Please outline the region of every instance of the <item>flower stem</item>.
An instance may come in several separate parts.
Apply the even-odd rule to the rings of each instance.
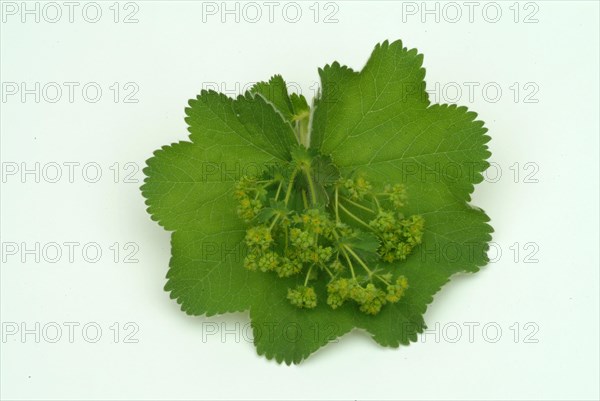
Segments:
[[[354,270],[353,265],[345,249],[343,248],[341,248],[342,252],[344,255],[350,268],[353,279],[356,280],[356,276]]]
[[[347,214],[355,220],[361,224],[365,226],[370,229],[371,229],[371,227],[361,219],[355,215],[347,209],[341,204],[338,204],[341,209]]]
[[[273,220],[269,228],[269,230],[272,230],[278,220],[280,216],[280,214],[277,214]]]
[[[334,278],[334,275],[330,270],[325,264],[321,263],[321,266],[324,268],[331,278]]]
[[[315,189],[313,179],[311,174],[310,167],[306,166],[308,167],[303,168],[303,170],[306,176],[308,182],[310,195],[311,197],[311,201],[313,206],[317,204],[316,192]]]
[[[351,200],[351,199],[344,197],[342,197],[343,200],[353,205],[366,211],[368,211],[372,213],[376,213],[373,210],[365,206]]]
[[[290,178],[290,179],[286,193],[286,195],[284,201],[286,206],[288,205],[289,199],[291,195],[292,190],[294,181],[297,174],[298,170],[294,170]]]
[[[339,213],[339,202],[338,189],[336,186],[335,193],[335,209],[336,223],[338,223],[340,222]]]
[[[391,285],[388,281],[384,279],[379,275],[375,274],[374,276],[387,285]]]
[[[374,196],[372,196],[375,203],[379,212],[381,212],[381,207],[379,202],[375,194],[372,195]]]
[[[306,286],[308,282],[310,275],[312,271],[312,269],[314,265],[311,265],[308,271],[304,282],[304,286]]]
[[[305,210],[306,209],[308,209],[308,201],[306,195],[306,191],[304,190],[302,190],[302,197]]]
[[[275,197],[276,202],[277,201],[279,197],[281,189],[282,189],[283,184],[283,180],[281,180],[278,187]]]
[[[355,258],[362,267],[366,270],[370,277],[374,274],[362,260],[352,249],[352,248],[347,245],[343,245],[346,250]]]

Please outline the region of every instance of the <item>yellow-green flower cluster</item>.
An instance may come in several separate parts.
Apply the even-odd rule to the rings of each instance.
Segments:
[[[245,238],[247,246],[250,248],[258,248],[262,250],[268,249],[273,243],[273,239],[270,228],[265,225],[260,225],[251,227],[247,230]]]
[[[318,244],[318,234],[312,232],[308,229],[292,228],[289,233],[289,239],[290,245],[288,248],[288,255],[292,258],[296,259],[302,262],[316,264],[326,263],[331,257],[333,253],[333,249],[329,246],[325,246]]]
[[[317,305],[317,297],[315,292],[312,287],[302,286],[298,286],[294,289],[288,289],[287,299],[289,300],[291,304],[296,306],[300,308],[315,308]]]
[[[313,233],[320,235],[330,236],[334,225],[333,221],[329,217],[324,211],[317,209],[310,209],[299,215],[295,216],[294,221],[303,225],[305,229]]]
[[[234,191],[234,197],[238,202],[237,212],[238,216],[246,222],[253,220],[263,207],[263,199],[266,193],[265,189],[259,186],[256,179],[244,176],[242,179],[237,182]]]
[[[378,250],[384,262],[393,262],[397,260],[405,260],[415,246],[421,244],[424,230],[424,221],[423,217],[419,215],[414,215],[404,219],[401,213],[395,214],[389,211],[382,211],[369,223],[374,231],[381,239],[381,245]]]
[[[301,272],[303,267],[303,263],[297,260],[293,260],[287,257],[283,257],[281,260],[281,264],[276,267],[275,271],[279,277],[287,277],[295,275]]]
[[[334,225],[325,212],[317,209],[309,209],[300,213],[294,214],[291,218],[279,217],[272,221],[271,226],[260,224],[249,227],[246,232],[245,241],[248,251],[244,261],[244,267],[252,271],[273,272],[280,277],[288,277],[299,274],[306,268],[313,266],[321,267],[332,264],[332,269],[341,270],[340,262],[330,263],[334,252],[333,247],[320,240],[326,240],[331,237]],[[306,299],[308,287],[314,296],[316,306],[316,296],[311,287],[304,286],[302,290],[302,297],[298,298],[298,289],[293,291],[295,301],[289,300],[304,308],[310,308],[313,302],[300,302],[299,298]]]
[[[263,272],[273,271],[277,269],[280,264],[280,258],[278,254],[272,251],[266,251],[258,260],[258,268]]]
[[[368,194],[373,190],[372,186],[363,176],[359,175],[353,179],[348,179],[344,181],[344,187],[352,200],[360,200],[364,198]]]
[[[304,309],[317,308],[317,292],[310,283],[315,280],[325,280],[327,303],[333,310],[351,301],[363,313],[375,315],[388,303],[396,303],[403,297],[408,286],[408,280],[401,274],[401,266],[382,263],[405,260],[414,247],[423,242],[424,218],[418,215],[406,217],[402,213],[407,201],[406,190],[402,184],[388,185],[379,193],[373,190],[373,185],[362,176],[332,182],[327,194],[325,204],[318,202],[315,178],[311,173],[310,154],[302,154],[308,158],[291,170],[279,171],[276,175],[259,180],[245,177],[236,184],[234,195],[238,202],[238,215],[250,224],[246,232],[245,241],[248,252],[244,260],[244,267],[250,270],[272,273],[281,278],[297,277],[297,287],[288,289],[287,298],[291,304]],[[294,182],[296,176],[303,174],[304,181]]]
[[[392,185],[386,185],[384,189],[384,193],[388,196],[389,200],[391,201],[395,208],[399,209],[406,205],[407,199],[407,194],[404,185],[400,184],[396,184]]]
[[[402,297],[405,291],[408,287],[408,282],[407,278],[403,276],[399,276],[394,284],[387,285],[387,290],[386,299],[388,302],[393,303],[398,302]]]
[[[377,314],[386,303],[395,303],[399,301],[408,287],[408,280],[403,276],[399,276],[394,284],[387,284],[386,292],[371,282],[363,286],[355,279],[342,278],[331,281],[327,286],[328,296],[327,303],[334,309],[341,306],[346,300],[351,300],[357,303],[362,312],[373,315]]]

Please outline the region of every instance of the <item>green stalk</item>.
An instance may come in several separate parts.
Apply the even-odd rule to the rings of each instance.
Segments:
[[[310,275],[312,271],[312,269],[314,265],[315,264],[311,265],[308,271],[304,282],[304,286],[306,286],[308,282]]]
[[[368,273],[370,277],[374,274],[362,260],[349,246],[344,244],[343,246],[358,262]]]
[[[280,193],[281,190],[283,185],[283,180],[281,180],[278,187],[275,198],[276,202],[278,200]]]
[[[365,206],[351,200],[351,199],[344,197],[342,197],[343,200],[353,205],[366,211],[368,211],[372,213],[376,213],[373,210]]]
[[[356,280],[356,276],[354,271],[352,263],[349,257],[344,248],[341,249],[347,261],[350,268],[353,279]]]
[[[278,213],[273,220],[269,228],[269,230],[272,230],[274,226],[278,220],[280,216],[280,214]]]
[[[302,197],[305,210],[306,209],[308,209],[308,201],[306,195],[306,191],[304,190],[302,190]]]
[[[343,204],[339,204],[339,207],[346,213],[351,217],[358,222],[371,230],[371,227],[361,219],[360,218],[356,216],[342,205]]]
[[[388,281],[384,279],[380,276],[376,274],[375,276],[374,274],[374,276],[387,285],[391,285]]]
[[[338,223],[340,222],[339,213],[339,202],[338,193],[338,189],[336,186],[335,193],[335,207],[336,223]]]
[[[293,117],[296,122],[296,135],[299,143],[309,149],[310,144],[309,131],[309,123],[310,113],[311,112],[307,111],[299,115]]]
[[[321,265],[326,271],[333,280],[334,276],[332,272],[330,270],[325,264],[321,263]]]
[[[315,189],[314,184],[312,177],[310,173],[310,167],[305,167],[307,168],[303,168],[303,170],[307,178],[307,179],[309,186],[309,190],[311,197],[311,201],[314,207],[317,203],[316,193]]]
[[[379,202],[376,196],[374,195],[372,196],[374,201],[375,201],[378,211],[381,212],[381,207]]]
[[[298,169],[294,170],[290,178],[290,182],[289,182],[284,201],[286,206],[287,206],[289,199],[291,195],[292,190],[294,181],[298,170],[296,170]]]

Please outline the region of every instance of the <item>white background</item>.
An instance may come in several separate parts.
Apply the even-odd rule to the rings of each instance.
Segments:
[[[215,15],[204,14],[200,1],[138,1],[129,5],[98,2],[103,14],[95,24],[95,7],[79,1],[69,22],[69,7],[57,2],[63,17],[55,23],[56,7],[28,1],[28,9],[38,7],[40,20],[23,13],[21,2],[4,2],[1,31],[1,159],[2,163],[1,216],[2,265],[1,270],[1,399],[197,399],[232,398],[535,399],[599,399],[598,171],[599,7],[594,1],[557,1],[476,3],[471,19],[465,3],[426,3],[433,14],[425,14],[422,2],[344,1],[320,4],[316,23],[313,2],[298,3],[303,16],[294,24],[295,9],[280,1],[270,23],[267,6],[258,1],[263,19],[252,24],[256,9],[239,4],[239,23],[232,13],[222,22],[220,1]],[[186,316],[162,289],[170,255],[169,234],[148,218],[139,190],[144,162],[159,146],[187,138],[183,108],[204,86],[237,93],[247,84],[280,73],[311,98],[318,78],[316,68],[335,60],[359,70],[378,41],[400,39],[425,54],[426,79],[434,102],[456,102],[477,111],[490,130],[493,168],[474,194],[474,202],[491,216],[494,232],[493,262],[476,275],[455,277],[435,298],[425,317],[431,330],[416,343],[399,349],[381,349],[364,333],[355,331],[316,353],[301,365],[288,367],[257,356],[251,341],[246,313],[207,318]],[[85,260],[82,249],[87,243],[88,261],[98,246],[103,254],[96,264]],[[71,263],[65,241],[78,243]],[[34,173],[21,175],[23,168],[34,169],[39,162],[39,183]],[[98,102],[93,101],[95,84],[103,90]],[[323,23],[324,17],[334,11],[337,22]],[[133,12],[137,23],[124,23],[122,18]],[[75,82],[72,103],[65,82]],[[22,98],[21,82],[34,91]],[[56,248],[58,243],[63,257],[53,264]],[[70,183],[68,162],[77,162]],[[97,327],[103,330],[97,342],[91,343]],[[35,98],[35,82],[40,82],[39,103]],[[62,87],[62,96],[57,97],[53,81]],[[86,100],[81,88],[92,82]],[[137,262],[123,263],[130,251]],[[71,343],[67,324],[75,324]],[[53,184],[59,164],[62,177]],[[59,325],[63,336],[53,343]],[[98,166],[103,176],[93,182]],[[115,258],[114,242],[121,250]]]

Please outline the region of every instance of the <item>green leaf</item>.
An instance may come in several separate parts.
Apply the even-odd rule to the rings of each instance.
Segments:
[[[413,341],[424,328],[422,316],[435,293],[456,273],[464,271],[474,272],[487,263],[486,254],[491,231],[486,214],[467,205],[474,184],[482,180],[482,172],[488,165],[486,161],[490,154],[485,145],[489,140],[482,122],[475,120],[476,114],[456,105],[430,105],[425,91],[423,57],[414,49],[409,51],[398,41],[390,44],[386,42],[377,46],[366,65],[359,74],[335,63],[320,70],[323,92],[317,102],[312,129],[312,138],[317,140],[323,153],[330,155],[343,174],[359,171],[367,176],[377,187],[395,180],[404,183],[407,188],[410,202],[407,208],[409,214],[422,214],[426,220],[426,232],[423,244],[405,262],[398,264],[398,271],[409,279],[410,286],[404,298],[374,317],[358,316],[362,322],[356,324],[369,331],[378,342],[384,345],[395,346]]]
[[[489,154],[486,144],[489,140],[482,122],[476,120],[476,114],[456,105],[431,105],[425,90],[423,56],[399,42],[385,42],[376,46],[365,67],[359,73],[336,62],[319,70],[321,90],[310,109],[303,96],[289,93],[282,77],[276,74],[267,82],[259,82],[247,93],[234,100],[218,93],[203,91],[186,109],[191,141],[176,143],[156,151],[144,170],[147,177],[142,188],[150,216],[172,233],[172,255],[165,288],[189,315],[204,315],[249,310],[257,352],[279,362],[298,363],[323,346],[355,328],[365,329],[378,344],[394,347],[414,341],[426,326],[422,317],[434,296],[457,272],[475,272],[488,261],[486,254],[492,231],[485,212],[468,204],[475,184],[482,181]],[[404,261],[383,264],[381,268],[407,277],[409,286],[399,302],[386,304],[376,316],[359,312],[354,304],[346,303],[334,310],[327,303],[326,274],[318,270],[307,276],[317,295],[317,306],[313,309],[300,309],[286,300],[288,288],[305,285],[305,275],[280,278],[274,274],[247,270],[242,265],[247,252],[244,242],[247,227],[236,214],[237,203],[233,195],[235,182],[245,175],[259,175],[275,165],[284,182],[291,181],[293,160],[311,160],[305,167],[307,173],[293,185],[289,205],[280,199],[263,208],[256,219],[266,224],[282,210],[301,208],[304,201],[298,190],[311,185],[319,202],[326,205],[331,199],[331,191],[340,178],[359,173],[380,190],[387,184],[404,183],[408,197],[406,215],[420,214],[426,223],[423,240]],[[351,245],[369,261],[377,259],[378,238],[363,231]],[[372,213],[349,205],[358,215]],[[306,144],[310,139],[310,150],[303,149],[298,143]]]
[[[310,109],[304,96],[295,93],[289,94],[288,92],[286,83],[280,75],[275,75],[267,82],[258,82],[251,88],[250,92],[256,94],[260,95],[273,105],[273,107],[283,115],[286,121],[292,122],[296,120],[296,117],[300,116],[304,113],[308,113]]]
[[[261,283],[259,276],[241,268],[244,252],[243,238],[245,233],[245,229],[231,230],[223,230],[208,226],[206,230],[179,230],[174,232],[171,239],[172,253],[165,290],[170,292],[171,298],[176,299],[181,306],[181,310],[191,315],[210,315],[247,310],[251,305],[251,297]]]
[[[349,240],[349,244],[351,244],[356,249],[375,254],[379,245],[379,242],[376,236],[371,233],[367,232],[362,232],[355,238]]]
[[[335,63],[320,70],[322,88],[336,88],[331,90],[325,90],[317,102],[311,134],[313,147],[318,144],[322,153],[331,154],[337,166],[342,170],[348,172],[358,169],[366,172],[370,179],[374,173],[382,180],[387,176],[400,177],[419,199],[414,201],[426,202],[427,209],[454,200],[468,200],[474,184],[482,180],[482,171],[489,166],[485,160],[491,155],[485,145],[489,140],[482,122],[474,120],[477,115],[463,107],[443,105],[434,105],[430,107],[424,81],[425,70],[421,67],[423,58],[416,49],[406,50],[400,40],[390,44],[386,42],[376,47],[361,73],[355,73]],[[441,190],[440,196],[419,196],[424,192],[437,192]]]
[[[294,115],[295,116],[297,117],[302,115],[302,114],[310,112],[310,108],[304,96],[300,94],[293,93],[290,95],[290,99],[292,104]]]
[[[447,207],[447,210],[424,213],[427,223],[424,241],[405,261],[398,265],[398,271],[408,278],[409,288],[403,298],[396,304],[386,305],[376,317],[357,315],[357,325],[372,334],[374,340],[382,345],[395,347],[417,340],[417,334],[422,332],[426,327],[423,317],[428,305],[433,301],[433,297],[450,278],[454,274],[462,272],[475,272],[488,262],[487,252],[492,230],[488,224],[489,218],[482,212],[470,207]]]
[[[319,348],[335,340],[355,327],[354,312],[350,307],[333,310],[324,302],[320,302],[315,309],[307,310],[299,309],[289,303],[286,298],[287,287],[294,287],[296,282],[290,279],[285,281],[286,285],[277,285],[281,282],[273,282],[267,285],[268,290],[255,294],[250,309],[250,317],[252,321],[254,340],[258,353],[270,359],[274,358],[279,363],[284,362],[288,365],[292,363],[299,363]],[[322,286],[317,286],[316,291],[320,299],[326,299],[326,289]],[[266,274],[257,274],[275,280]]]
[[[250,92],[260,94],[273,105],[275,109],[283,115],[287,121],[291,121],[292,117],[294,114],[294,108],[292,102],[288,93],[286,83],[280,75],[275,75],[267,82],[258,82],[251,88]]]
[[[255,277],[241,267],[244,228],[235,213],[237,205],[233,198],[233,184],[244,175],[258,173],[277,160],[284,160],[289,154],[289,138],[284,137],[288,126],[273,109],[260,98],[244,97],[233,100],[214,92],[205,92],[192,101],[186,110],[191,142],[180,142],[156,151],[144,170],[147,177],[142,189],[151,217],[169,230],[174,231],[172,238],[172,256],[165,289],[182,305],[182,309],[190,314],[213,314],[247,309],[250,305],[248,292],[257,290],[249,285]]]
[[[271,107],[259,98],[241,97],[235,101],[219,93],[203,91],[197,98],[189,101],[190,107],[186,109],[191,142],[181,142],[164,147],[154,153],[154,157],[148,160],[144,172],[147,177],[141,191],[147,199],[148,211],[154,219],[169,230],[205,227],[215,222],[215,230],[241,226],[233,211],[236,206],[232,197],[233,185],[241,176],[255,174],[279,160],[286,160],[289,154],[289,143],[294,140],[291,129]]]

